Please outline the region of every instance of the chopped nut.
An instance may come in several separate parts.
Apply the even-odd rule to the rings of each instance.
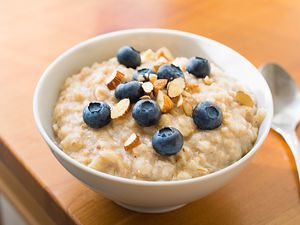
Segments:
[[[141,54],[141,61],[143,62],[147,61],[152,60],[154,59],[155,53],[150,49],[147,50]]]
[[[149,95],[153,90],[153,84],[150,82],[146,82],[142,84],[142,87],[145,93]]]
[[[168,112],[172,109],[173,105],[173,103],[171,99],[170,99],[168,95],[164,94],[161,90],[159,90],[157,96],[157,102],[160,107],[162,112],[164,113]]]
[[[130,107],[130,100],[128,98],[124,98],[126,99],[123,99],[113,106],[111,110],[111,117],[112,119],[116,119],[121,117],[127,113],[129,111]]]
[[[250,95],[242,91],[237,91],[235,97],[236,100],[239,104],[251,107],[253,107],[255,103],[254,102],[254,101]]]
[[[195,92],[200,90],[200,88],[198,84],[194,83],[186,83],[185,88],[185,90],[192,92]]]
[[[125,141],[124,145],[124,149],[127,151],[128,151],[139,145],[140,141],[140,140],[139,136],[134,133],[132,134],[131,134],[129,138]]]
[[[141,99],[150,99],[152,98],[148,95],[143,95],[143,96],[139,98]]]
[[[124,78],[125,75],[119,71],[117,70],[115,74],[111,77],[110,78],[106,83],[107,86],[109,90],[113,90],[114,89],[121,83],[123,78]]]
[[[213,83],[213,79],[208,76],[206,76],[203,80],[204,84],[209,85],[211,85]]]
[[[153,66],[153,69],[156,71],[158,71],[159,67],[164,64],[168,63],[168,60],[164,57],[162,56],[158,58],[158,59]]]
[[[157,80],[157,75],[155,74],[149,74],[149,80],[152,84],[153,83]]]
[[[182,107],[184,112],[187,116],[191,116],[193,111],[193,107],[189,102],[185,101],[183,101]]]
[[[153,90],[156,95],[160,89],[161,90],[164,89],[168,82],[168,80],[166,79],[159,79],[155,81],[154,82],[153,84],[154,88]]]
[[[137,81],[142,82],[145,80],[144,76],[142,75],[138,75],[137,77]]]
[[[170,51],[165,47],[163,47],[159,49],[156,51],[156,58],[160,58],[162,56],[168,60],[168,61],[172,61],[174,58]]]
[[[178,78],[177,78],[171,81],[168,86],[168,93],[169,97],[173,98],[178,96],[181,95],[181,94],[184,90],[185,86],[185,82],[184,78],[180,77]]]
[[[181,107],[183,103],[184,100],[183,99],[182,95],[179,95],[177,101],[176,105],[178,106],[176,107]]]

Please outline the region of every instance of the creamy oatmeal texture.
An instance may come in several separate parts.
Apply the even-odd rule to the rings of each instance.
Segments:
[[[216,171],[229,165],[241,158],[251,149],[257,137],[259,127],[264,117],[263,111],[257,108],[255,104],[241,104],[236,92],[245,93],[247,98],[254,99],[243,86],[212,64],[210,76],[203,79],[197,78],[187,72],[185,66],[188,59],[181,56],[172,60],[172,56],[160,57],[150,49],[141,53],[142,64],[137,68],[150,68],[156,70],[159,64],[166,63],[172,63],[180,67],[184,73],[186,82],[186,89],[180,98],[184,99],[185,105],[181,105],[179,97],[173,99],[173,107],[169,113],[162,114],[159,124],[151,127],[140,127],[133,118],[130,111],[122,117],[111,121],[108,125],[99,129],[89,128],[84,122],[82,116],[83,108],[92,101],[103,101],[112,106],[118,102],[114,95],[114,90],[109,90],[105,83],[117,70],[125,75],[122,82],[130,81],[135,70],[119,64],[115,57],[101,63],[96,63],[91,67],[85,67],[77,74],[68,77],[63,85],[53,113],[53,130],[60,148],[71,157],[83,164],[94,169],[113,175],[134,179],[157,181],[158,180],[181,180],[201,176]],[[206,100],[213,102],[221,108],[223,115],[222,125],[217,129],[206,131],[197,129],[191,116],[187,116],[193,105]],[[154,151],[151,141],[152,135],[160,128],[166,126],[175,127],[181,132],[184,138],[183,150],[172,156],[161,156]],[[139,135],[140,143],[131,150],[124,150],[124,144],[132,133]]]

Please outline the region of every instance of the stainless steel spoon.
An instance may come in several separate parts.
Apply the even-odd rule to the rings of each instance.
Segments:
[[[272,63],[263,65],[260,69],[261,72],[265,78],[271,90],[274,104],[274,116],[272,122],[272,128],[282,136],[285,140],[289,146],[291,150],[294,157],[298,173],[299,180],[300,182],[300,145],[299,140],[296,134],[296,128],[300,120],[300,92],[295,82],[292,78],[282,67],[277,64],[270,64]]]

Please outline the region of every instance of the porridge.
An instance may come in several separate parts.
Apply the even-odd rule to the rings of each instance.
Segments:
[[[150,49],[140,53],[131,47],[125,46],[119,49],[117,56],[101,63],[95,63],[90,67],[85,67],[77,74],[72,75],[66,79],[63,85],[53,112],[53,130],[59,147],[72,158],[87,166],[99,171],[118,176],[134,179],[155,181],[162,180],[181,180],[201,176],[221,169],[233,163],[242,157],[251,149],[255,142],[258,134],[258,129],[264,118],[264,111],[258,108],[251,93],[235,80],[206,59],[195,57],[190,58],[180,57],[174,58],[168,49],[163,47],[154,52]]]

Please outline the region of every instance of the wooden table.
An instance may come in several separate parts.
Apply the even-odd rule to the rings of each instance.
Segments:
[[[0,61],[1,65],[0,88],[1,105],[0,116],[0,171],[1,176],[0,185],[1,191],[5,193],[30,224],[82,224],[86,225],[131,224],[231,224],[256,225],[261,224],[276,225],[274,224],[296,225],[300,224],[299,190],[294,162],[287,146],[277,134],[271,132],[260,150],[245,170],[227,186],[204,198],[176,211],[164,214],[150,215],[136,213],[123,209],[87,188],[67,172],[55,159],[35,128],[32,113],[32,97],[35,86],[45,67],[59,54],[79,42],[99,34],[121,29],[139,27],[157,27],[177,29],[200,34],[224,43],[240,52],[256,65],[271,61],[275,61],[286,67],[300,84],[300,0],[211,1],[205,0],[169,0],[165,1],[157,0],[142,1],[92,0],[88,1],[70,0],[38,0],[16,1],[0,1]]]

